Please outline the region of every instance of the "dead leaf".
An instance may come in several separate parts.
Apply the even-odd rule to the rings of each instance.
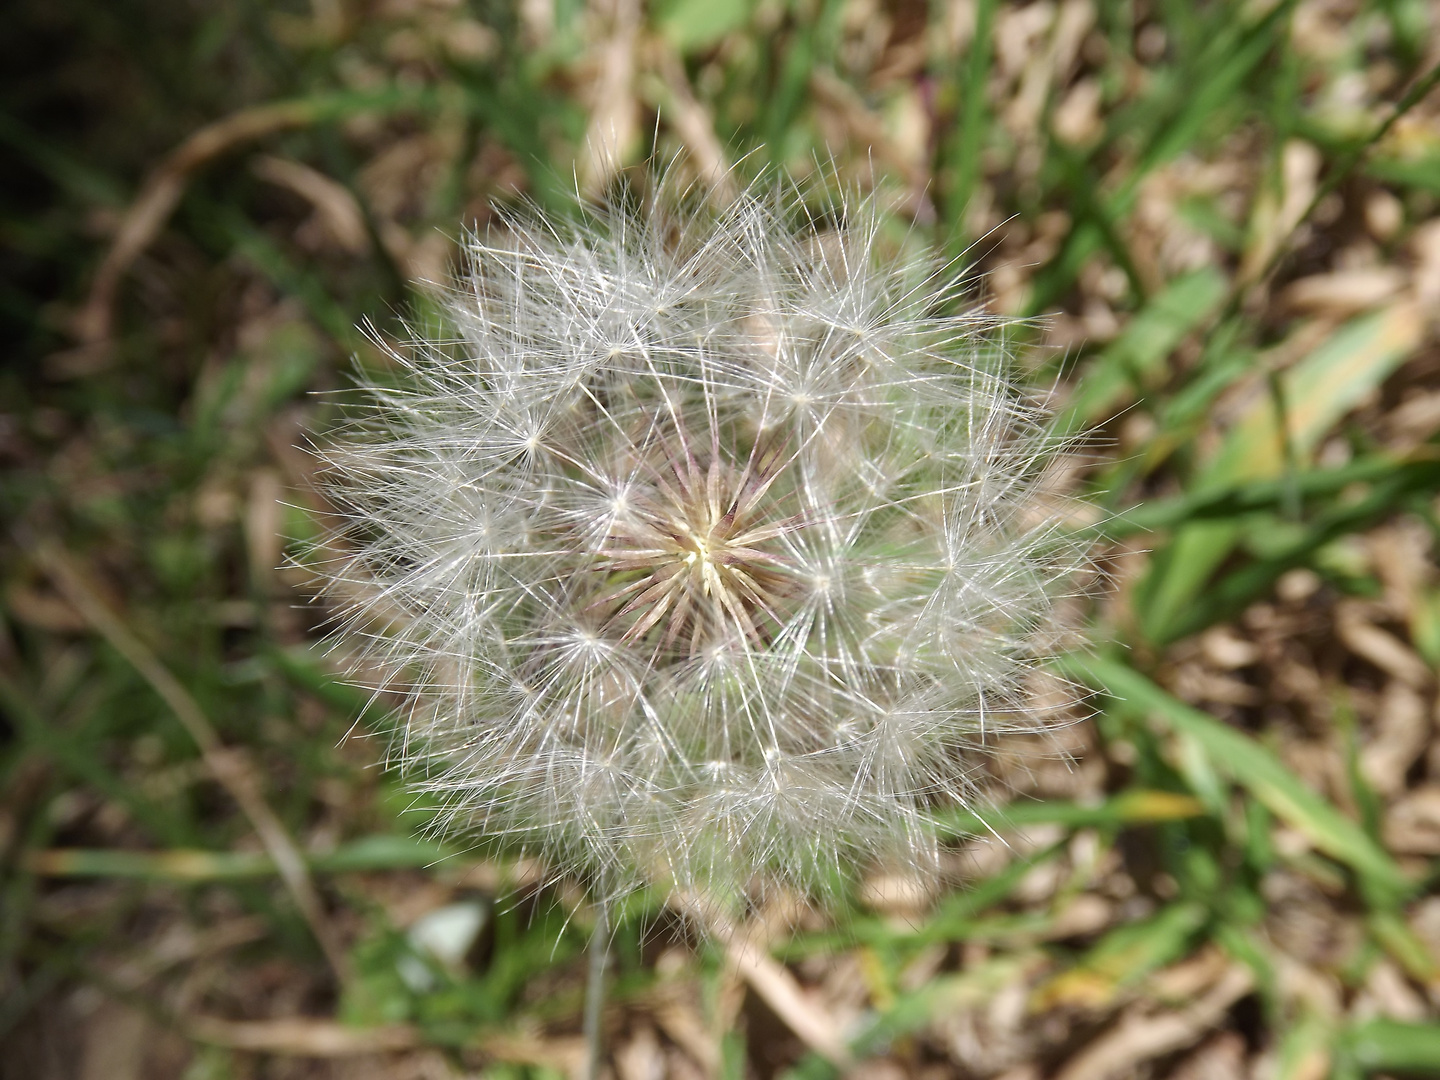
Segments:
[[[613,1052],[614,1061],[619,1080],[665,1080],[665,1057],[658,1038],[653,1028],[649,1024],[641,1023],[634,1027],[629,1038]]]
[[[335,1058],[411,1049],[423,1044],[420,1031],[411,1025],[352,1027],[329,1019],[298,1018],[252,1021],[236,1021],[204,1016],[192,1016],[181,1022],[185,1032],[196,1041],[246,1051],[307,1057]]]
[[[1404,790],[1406,773],[1431,743],[1432,729],[1427,703],[1413,687],[1393,680],[1382,695],[1374,735],[1360,753],[1360,767],[1363,775],[1379,794],[1388,798]]]
[[[1386,846],[1396,854],[1433,856],[1440,855],[1440,786],[1430,784],[1419,788],[1393,804],[1385,814],[1382,833]]]
[[[600,194],[613,176],[625,163],[637,135],[639,108],[635,95],[636,51],[641,15],[639,0],[593,0],[591,16],[598,35],[593,51],[597,71],[591,91],[591,115],[577,169],[582,192],[592,197]]]
[[[370,239],[363,213],[353,194],[339,182],[302,163],[267,155],[256,160],[251,170],[262,179],[291,191],[312,205],[327,237],[344,252],[358,257],[369,251]]]
[[[1187,1008],[1166,1013],[1154,1014],[1143,1004],[1127,1010],[1117,1025],[1083,1048],[1066,1063],[1056,1075],[1056,1080],[1104,1080],[1127,1075],[1139,1065],[1193,1045],[1200,1036],[1220,1023],[1230,1006],[1253,989],[1253,977],[1247,969],[1235,964],[1203,997]]]
[[[1402,290],[1406,282],[1405,273],[1394,267],[1379,266],[1348,270],[1343,270],[1301,278],[1287,285],[1280,294],[1279,302],[1292,311],[1313,313],[1329,319],[1339,320],[1376,306],[1390,299]]]
[[[1409,646],[1394,635],[1373,624],[1366,617],[1362,606],[1352,602],[1342,602],[1336,606],[1336,634],[1351,652],[1375,665],[1394,678],[1413,688],[1419,689],[1428,686],[1432,678],[1429,667]]]

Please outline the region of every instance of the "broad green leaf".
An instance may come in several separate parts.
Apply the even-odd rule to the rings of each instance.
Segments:
[[[1149,572],[1136,591],[1136,607],[1142,633],[1151,641],[1165,643],[1177,637],[1174,627],[1180,615],[1195,599],[1213,572],[1233,548],[1240,532],[1240,526],[1233,521],[1215,520],[1191,524],[1177,532],[1170,542],[1156,553]]]
[[[1358,579],[1364,577],[1363,565],[1353,566],[1341,541],[1381,520],[1413,495],[1428,495],[1440,487],[1440,462],[1422,460],[1401,465],[1373,479],[1357,498],[1334,501],[1305,523],[1270,517],[1263,522],[1249,521],[1245,523],[1254,560],[1218,579],[1185,606],[1168,627],[1171,638],[1198,631],[1215,622],[1238,614],[1249,602],[1270,588],[1286,571],[1307,565],[1325,573]]]

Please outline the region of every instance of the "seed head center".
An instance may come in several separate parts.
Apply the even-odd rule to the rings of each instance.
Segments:
[[[709,562],[711,557],[709,545],[706,538],[692,530],[689,525],[682,523],[681,527],[686,534],[692,547],[685,556],[685,562],[690,565],[695,565],[698,560],[702,567]]]
[[[776,541],[799,525],[779,513],[774,456],[753,455],[747,466],[734,466],[720,455],[702,464],[686,453],[677,465],[672,455],[622,513],[615,514],[595,567],[606,575],[608,588],[592,606],[608,608],[607,626],[619,628],[624,640],[636,640],[656,631],[661,653],[693,656],[711,641],[739,636],[757,643],[766,639],[766,628],[782,621],[783,602],[790,586],[788,561]]]

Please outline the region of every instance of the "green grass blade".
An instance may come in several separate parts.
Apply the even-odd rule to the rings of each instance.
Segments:
[[[1412,352],[1422,338],[1423,324],[1417,311],[1402,304],[1350,320],[1281,377],[1287,412],[1283,431],[1271,400],[1259,400],[1228,435],[1219,454],[1198,480],[1203,487],[1279,475],[1285,466],[1287,440],[1299,457],[1310,454],[1339,421],[1378,387]]]
[[[1204,490],[1163,500],[1141,503],[1088,530],[1112,538],[1172,528],[1194,522],[1223,520],[1280,508],[1293,496],[1306,500],[1336,495],[1350,486],[1402,478],[1405,490],[1423,490],[1427,487],[1440,487],[1440,461],[1426,460],[1403,461],[1382,454],[1362,457],[1340,468],[1308,470],[1290,478],[1256,481],[1222,489]]]
[[[1097,805],[1089,806],[1058,800],[1036,801],[1016,801],[994,811],[955,810],[935,817],[942,834],[973,835],[1039,824],[1058,824],[1071,829],[1142,824],[1188,819],[1205,813],[1204,806],[1191,796],[1162,790],[1133,789]]]
[[[185,849],[146,851],[99,849],[52,849],[28,853],[23,861],[28,871],[44,877],[85,878],[91,877],[203,882],[264,878],[278,873],[271,857],[261,852],[232,852]],[[326,853],[308,857],[306,862],[315,872],[340,873],[424,868],[454,857],[455,851],[435,843],[407,836],[369,836]]]
[[[1036,1008],[1063,1006],[1097,1007],[1107,1004],[1123,989],[1132,986],[1151,972],[1184,956],[1195,938],[1209,919],[1209,911],[1201,904],[1182,902],[1169,905],[1147,919],[1115,928],[1102,937],[1075,966],[1059,974],[1037,989],[1034,1001]]]
[[[1083,380],[1057,425],[1064,432],[1107,420],[1132,393],[1141,394],[1159,372],[1166,358],[1182,339],[1214,313],[1224,298],[1227,286],[1224,276],[1212,266],[1178,277],[1136,314],[1119,337],[1089,363]]]
[[[1289,460],[1307,458],[1330,430],[1407,358],[1420,340],[1421,325],[1417,312],[1409,305],[1399,305],[1349,321],[1278,380],[1285,409],[1283,424],[1272,398],[1260,398],[1228,434],[1218,454],[1196,479],[1191,489],[1196,493],[1286,474]],[[1156,558],[1149,576],[1137,593],[1141,626],[1147,638],[1161,644],[1182,636],[1178,626],[1239,538],[1235,523],[1215,521],[1183,529]]]
[[[1368,528],[1393,513],[1410,496],[1433,492],[1439,467],[1427,462],[1428,467],[1405,471],[1397,470],[1373,483],[1367,493],[1354,502],[1336,506],[1322,514],[1300,536],[1226,576],[1190,603],[1167,629],[1171,639],[1195,633],[1216,622],[1235,615],[1269,589],[1285,572],[1311,562],[1319,550],[1341,536]]]
[[[1179,701],[1142,675],[1123,664],[1105,657],[1073,658],[1065,667],[1131,708],[1155,715],[1174,731],[1190,737],[1208,754],[1212,761],[1277,816],[1305,835],[1320,851],[1353,868],[1365,886],[1383,900],[1392,901],[1409,894],[1414,887],[1389,854],[1372,840],[1363,829],[1289,771],[1272,752],[1254,739]]]
[[[1378,1018],[1352,1026],[1340,1039],[1339,1051],[1365,1071],[1431,1076],[1440,1075],[1440,1025],[1407,1023],[1388,1019]]]
[[[943,213],[949,229],[950,252],[959,254],[969,242],[965,234],[964,215],[979,176],[980,158],[988,128],[986,113],[986,89],[992,61],[992,33],[997,0],[978,0],[975,10],[975,26],[968,57],[957,79],[960,96],[960,109],[950,141],[948,158],[949,182],[944,191]]]

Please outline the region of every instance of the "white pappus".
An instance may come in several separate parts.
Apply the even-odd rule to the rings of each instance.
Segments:
[[[396,756],[414,781],[441,798],[443,827],[472,836],[508,837],[617,895],[648,881],[719,899],[774,882],[806,890],[875,859],[934,866],[934,810],[966,800],[976,766],[997,734],[1043,727],[1023,685],[1053,646],[1054,604],[1086,557],[1041,483],[1062,442],[1048,431],[1046,414],[1009,374],[999,319],[963,309],[962,284],[934,261],[897,255],[871,200],[832,204],[819,222],[803,214],[800,198],[749,192],[715,210],[663,183],[641,208],[599,207],[574,224],[518,215],[466,244],[467,271],[443,298],[453,333],[394,351],[398,381],[368,385],[369,404],[321,452],[341,522],[322,572],[364,657],[409,694]]]

